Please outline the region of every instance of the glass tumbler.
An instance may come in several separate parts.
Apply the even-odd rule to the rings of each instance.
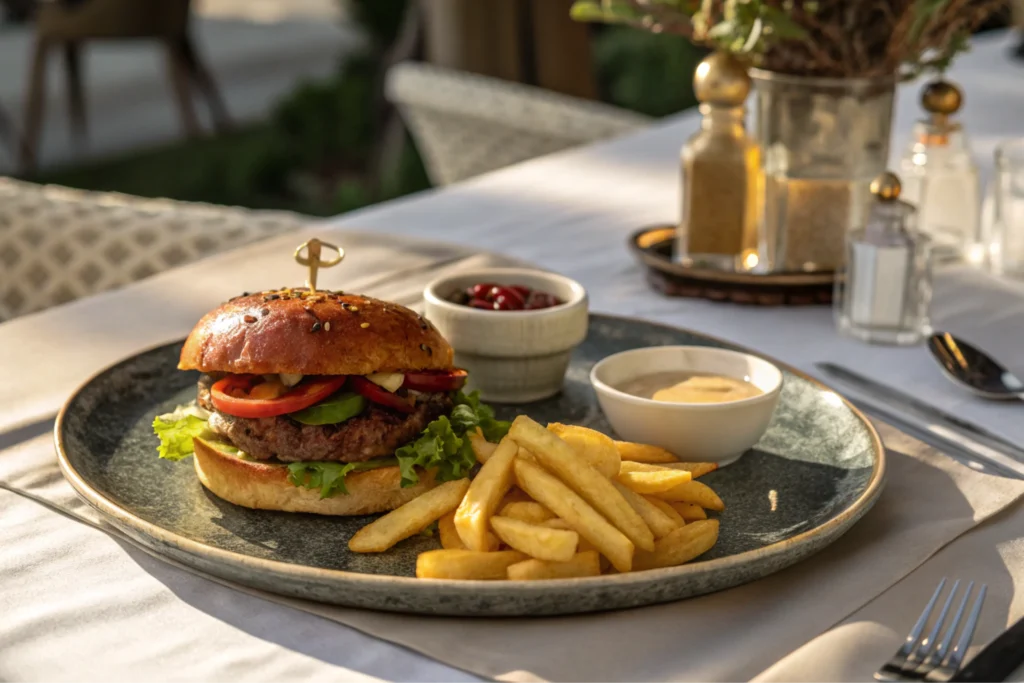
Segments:
[[[994,199],[993,214],[988,252],[992,273],[1006,276],[1024,278],[1024,138],[1001,143],[997,148],[995,155],[995,174],[992,194]]]

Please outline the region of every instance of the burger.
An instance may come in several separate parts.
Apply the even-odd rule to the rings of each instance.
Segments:
[[[476,462],[467,432],[478,432],[490,441],[498,441],[508,429],[476,395],[461,393],[468,374],[453,366],[453,349],[430,322],[404,306],[372,298],[331,291],[285,288],[235,297],[203,317],[188,336],[181,351],[179,369],[200,371],[196,400],[154,420],[160,457],[176,461],[191,456],[200,482],[214,495],[235,504],[251,508],[336,515],[361,515],[394,509],[443,481],[466,477]]]

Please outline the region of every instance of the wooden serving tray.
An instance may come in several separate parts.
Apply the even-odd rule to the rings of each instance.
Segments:
[[[688,267],[672,260],[676,227],[664,224],[640,229],[632,234],[628,243],[630,249],[647,269],[647,281],[656,290],[666,295],[763,306],[783,306],[826,305],[832,302],[835,272],[761,274],[737,273]]]

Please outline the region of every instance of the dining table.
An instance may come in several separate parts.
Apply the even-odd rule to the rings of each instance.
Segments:
[[[52,434],[55,417],[66,399],[95,373],[142,350],[182,339],[201,315],[235,294],[301,281],[305,273],[291,260],[294,247],[313,235],[346,248],[345,262],[320,274],[322,286],[369,293],[422,311],[424,285],[442,275],[491,266],[522,265],[555,271],[581,282],[589,294],[591,311],[681,327],[741,345],[827,382],[815,363],[830,361],[900,389],[1018,444],[1024,442],[1024,405],[986,402],[949,383],[923,347],[870,346],[838,335],[829,306],[761,307],[666,296],[654,292],[627,247],[628,236],[642,226],[676,221],[680,211],[679,147],[699,127],[699,114],[686,111],[635,134],[525,162],[472,180],[379,204],[176,268],[127,286],[0,324],[0,679],[5,680],[588,680],[866,680],[896,651],[942,576],[987,583],[988,594],[972,653],[1024,615],[1024,481],[1003,475],[980,462],[958,460],[882,422],[875,423],[886,447],[886,485],[876,505],[842,538],[813,556],[775,574],[728,590],[662,605],[584,615],[536,618],[431,617],[359,610],[294,599],[229,583],[144,550],[78,498],[57,467]],[[1024,377],[1024,282],[998,278],[970,265],[941,266],[935,273],[932,324],[979,345]],[[948,74],[967,94],[962,120],[984,179],[992,174],[992,151],[999,140],[1024,134],[1024,68],[1009,58],[1014,36],[999,32],[979,36]],[[920,113],[919,82],[900,85],[891,152],[895,164]],[[1024,682],[1024,667],[1010,679]]]

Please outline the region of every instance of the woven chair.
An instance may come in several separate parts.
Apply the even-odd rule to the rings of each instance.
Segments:
[[[44,186],[0,177],[0,320],[9,319],[134,282],[164,270],[247,243],[302,228],[307,223],[304,217],[287,212],[263,211],[159,199],[147,199],[114,193],[87,192],[56,186]]]
[[[78,0],[74,2],[50,0],[39,4],[35,24],[35,39],[25,101],[24,132],[25,143],[20,158],[22,172],[34,171],[43,127],[46,96],[47,59],[53,50],[60,49],[63,53],[67,78],[69,113],[73,135],[80,141],[85,140],[87,123],[81,53],[86,43],[114,40],[152,40],[162,44],[167,54],[170,81],[175,93],[184,130],[190,137],[199,135],[202,129],[193,102],[193,86],[206,97],[215,129],[222,132],[230,128],[231,120],[212,75],[193,44],[190,28],[190,0]]]
[[[538,88],[415,62],[402,62],[388,70],[385,87],[386,96],[399,110],[418,147],[433,182],[437,185],[445,185],[542,155],[631,132],[651,124],[650,118],[611,106],[558,94]]]

